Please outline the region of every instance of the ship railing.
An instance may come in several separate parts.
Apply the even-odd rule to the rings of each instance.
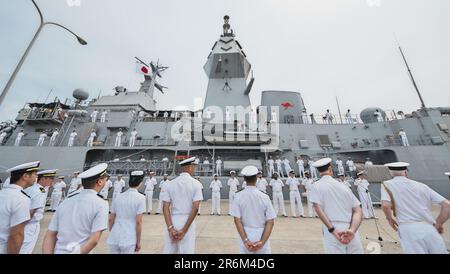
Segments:
[[[281,123],[286,124],[327,124],[331,125],[354,124],[362,124],[362,122],[359,118],[359,115],[353,114],[349,116],[341,115],[334,115],[332,114],[328,116],[324,115],[304,114],[299,115],[284,115],[280,121]]]
[[[382,138],[366,138],[344,139],[340,139],[340,145],[341,145],[340,149],[353,149],[376,148],[405,146],[402,140],[399,136],[393,135],[387,135]],[[430,136],[424,135],[407,135],[409,146],[428,146],[435,145],[432,140]]]
[[[216,165],[214,164],[206,164],[200,163],[195,166],[195,170],[194,174],[197,176],[213,176],[216,172],[217,174]]]
[[[170,138],[163,138],[165,139],[157,138],[137,138],[135,142],[135,147],[146,146],[174,146],[177,144],[175,140]],[[115,136],[109,136],[105,142],[105,146],[115,146],[115,142],[116,138]],[[122,137],[122,140],[121,147],[125,147],[129,146],[129,137],[127,136],[126,138]]]

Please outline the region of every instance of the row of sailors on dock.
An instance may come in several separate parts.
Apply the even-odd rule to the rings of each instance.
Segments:
[[[103,231],[110,230],[107,242],[111,253],[131,254],[141,250],[142,217],[145,212],[145,196],[138,192],[145,175],[143,171],[133,171],[130,176],[129,189],[117,195],[110,210],[108,203],[97,195],[108,181],[107,164],[100,164],[79,174],[83,189],[69,196],[57,209],[51,220],[43,242],[42,251],[47,254],[60,253],[91,253],[99,242]],[[394,178],[383,183],[381,190],[381,196],[383,212],[392,228],[399,232],[400,242],[404,253],[447,253],[446,245],[442,237],[444,223],[450,218],[450,202],[424,184],[412,180],[407,177],[409,163],[397,162],[386,164]],[[40,230],[40,224],[45,206],[46,188],[51,185],[56,175],[56,170],[39,171],[40,161],[20,165],[9,169],[11,183],[0,191],[0,254],[11,253],[32,253]],[[362,221],[361,203],[343,183],[334,179],[330,158],[324,158],[313,163],[322,177],[312,185],[310,197],[314,210],[323,224],[322,232],[325,252],[334,254],[363,253],[363,248],[358,230]],[[196,236],[195,220],[203,197],[201,183],[193,177],[195,156],[179,163],[182,173],[166,185],[163,197],[163,212],[167,229],[164,238],[164,253],[173,254],[177,253],[186,254],[195,252]],[[232,205],[231,211],[239,238],[238,244],[241,253],[250,254],[271,253],[270,238],[277,215],[268,195],[257,189],[258,168],[246,165],[240,172],[248,186],[236,193]],[[438,217],[433,219],[430,208],[432,203],[442,206]]]

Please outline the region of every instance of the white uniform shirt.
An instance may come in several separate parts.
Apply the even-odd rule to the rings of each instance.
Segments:
[[[274,162],[278,165],[276,166],[281,166],[282,162],[282,160],[280,159],[278,159]]]
[[[120,131],[118,132],[117,133],[117,137],[121,137],[123,134],[124,133]]]
[[[187,173],[181,173],[178,177],[174,179],[167,185],[166,190],[163,196],[163,202],[171,202],[171,215],[189,215],[192,209],[192,202],[204,200],[201,189],[201,183],[194,179]]]
[[[70,135],[71,140],[72,139],[75,139],[77,135],[77,133],[76,132],[72,132]]]
[[[218,192],[220,192],[221,187],[222,189],[222,184],[220,180],[213,180],[210,185],[210,189],[211,188],[213,193]]]
[[[136,138],[136,137],[138,133],[138,132],[134,130],[134,131],[131,132],[131,136],[132,138]]]
[[[145,186],[145,192],[150,191],[154,191],[154,186],[157,185],[157,181],[155,177],[149,178],[151,177],[147,178],[144,184]]]
[[[10,232],[10,228],[29,220],[30,218],[30,206],[31,202],[29,197],[27,197],[23,192],[22,194],[23,188],[15,184],[10,184],[2,189],[0,192],[0,254],[7,254],[7,244]]]
[[[67,187],[66,186],[65,182],[63,181],[59,181],[53,185],[53,192],[57,193],[61,193],[63,188]]]
[[[308,166],[311,168],[316,168],[312,166],[314,165],[312,164],[316,163],[312,160],[308,160]]]
[[[357,191],[360,193],[366,193],[367,190],[369,190],[369,182],[365,179],[359,179],[359,178],[354,181],[354,185],[357,186]]]
[[[314,183],[313,179],[304,179],[303,181],[302,179],[302,184],[305,188],[307,192],[310,192],[312,189]]]
[[[54,139],[56,139],[57,135],[58,137],[59,132],[58,131],[54,131],[52,134],[51,138]]]
[[[113,185],[112,181],[110,180],[108,180],[105,184],[105,185],[102,189],[99,194],[103,196],[104,197],[106,197],[108,194],[109,190]]]
[[[108,219],[109,207],[108,203],[98,196],[94,190],[90,189],[84,189],[79,193],[72,196],[62,202],[53,216],[49,225],[48,230],[57,232],[57,240],[55,248],[55,254],[73,253],[79,253],[79,246],[83,245],[88,240],[92,233],[106,230],[108,227]]]
[[[200,162],[200,159],[198,158],[196,158],[195,161],[194,161],[197,166]]]
[[[422,183],[414,181],[402,176],[398,176],[384,183],[392,193],[396,209],[397,219],[398,223],[426,222],[434,225],[435,221],[431,213],[431,204],[439,204],[445,201],[446,199],[426,185]],[[383,185],[381,185],[381,200],[390,202],[391,200]]]
[[[114,192],[122,192],[122,191],[125,186],[125,181],[122,179],[118,180],[117,179],[114,183],[113,188],[114,186]]]
[[[204,160],[203,163],[203,165],[209,165],[210,164],[208,160]]]
[[[246,188],[247,184],[245,180],[244,180],[242,184],[242,189]]]
[[[288,185],[291,192],[292,191],[297,191],[299,190],[298,187],[300,184],[300,183],[297,178],[293,177],[289,177],[286,181],[286,185]]]
[[[338,167],[343,167],[343,163],[342,160],[336,160],[336,162],[335,162]]]
[[[238,179],[236,178],[230,178],[227,183],[227,184],[232,192],[236,192],[238,189],[239,184],[240,184]]]
[[[268,183],[267,183],[266,179],[262,178],[258,178],[257,181],[256,185],[259,190],[265,192],[266,192],[267,187]]]
[[[282,190],[282,186],[283,188],[284,184],[281,179],[276,179],[278,180],[273,179],[270,181],[270,185],[272,188],[273,192],[281,192]]]
[[[35,214],[34,212],[33,216],[29,222],[30,223],[38,223],[43,218],[44,210],[46,203],[48,193],[44,187],[37,183],[34,184],[34,185],[25,189],[24,191],[29,197],[30,195],[30,210],[32,210],[36,209]]]
[[[90,136],[90,140],[91,138],[92,140],[97,136],[95,132],[91,132]]]
[[[348,167],[353,167],[354,166],[354,162],[351,160],[347,160],[346,164],[347,164]]]
[[[274,166],[274,160],[273,159],[269,159],[268,162],[269,166]]]
[[[216,159],[216,165],[222,165],[222,160],[218,159],[217,161]]]
[[[290,165],[290,161],[287,159],[286,158],[283,162],[285,166],[286,169],[291,169]]]
[[[47,136],[47,134],[45,133],[41,133],[39,139],[41,140],[46,138]]]
[[[260,191],[254,186],[248,186],[247,188],[237,193],[234,201],[232,205],[231,214],[233,217],[240,218],[244,227],[253,228],[264,228],[267,221],[276,218],[276,214],[272,204],[268,195]]]
[[[77,177],[71,180],[68,194],[69,194],[73,191],[77,190],[78,186],[82,184],[81,179]]]
[[[118,195],[114,201],[111,208],[111,213],[116,214],[114,224],[108,238],[107,243],[110,245],[126,246],[135,245],[137,241],[136,234],[136,216],[145,213],[146,209],[146,203],[145,196],[138,192],[137,189],[131,188],[126,191]]]
[[[23,132],[19,132],[17,136],[17,139],[21,139],[25,134]]]
[[[365,163],[365,167],[373,166],[373,162],[369,161],[366,161]]]
[[[304,161],[302,159],[298,159],[300,160],[296,160],[298,161],[296,162],[298,166],[304,166]]]
[[[338,222],[351,223],[353,208],[357,207],[361,205],[359,201],[351,191],[350,189],[330,176],[322,176],[322,178],[314,183],[310,195],[311,202],[318,204],[330,220],[332,222]]]
[[[166,190],[167,186],[170,181],[171,180],[163,180],[162,181],[161,180],[159,185],[160,191],[160,195],[164,195],[163,194]]]

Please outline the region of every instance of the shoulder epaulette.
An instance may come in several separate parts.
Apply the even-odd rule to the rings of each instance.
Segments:
[[[239,190],[235,192],[238,193],[244,190],[246,188],[242,188]]]
[[[22,190],[21,189],[21,193],[25,195],[26,197],[31,198],[31,197]]]
[[[69,198],[70,198],[79,194],[79,192],[75,193],[74,193],[66,197]]]
[[[103,196],[98,193],[97,192],[97,196],[101,198],[102,200],[103,198]]]
[[[40,188],[39,186],[39,190],[43,193],[47,192],[45,190],[45,188],[41,187]]]

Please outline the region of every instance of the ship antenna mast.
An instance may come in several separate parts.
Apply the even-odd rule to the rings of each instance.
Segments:
[[[410,78],[417,93],[421,102],[421,106],[423,109],[426,108],[425,104],[418,87],[412,73],[402,49],[400,45],[399,48],[399,49],[406,66],[409,74],[410,76]]]

